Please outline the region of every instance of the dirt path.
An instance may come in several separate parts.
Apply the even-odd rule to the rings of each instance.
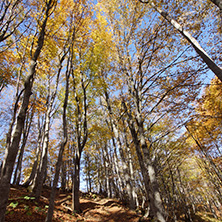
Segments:
[[[93,198],[89,194],[84,194],[80,200],[81,207],[82,213],[78,214],[72,212],[71,205],[71,193],[67,193],[59,194],[59,191],[56,196],[55,207],[53,218],[53,222],[76,222],[76,221],[80,222],[84,221],[89,222],[138,222],[141,216],[137,215],[135,211],[130,210],[121,204],[121,202],[115,199],[108,199],[101,196],[97,195]],[[35,199],[28,197],[29,193],[26,188],[18,187],[16,188],[11,188],[9,201],[7,209],[6,222],[31,222],[39,222],[44,221],[48,208],[48,198],[50,194],[50,191],[46,189],[43,190],[42,195],[39,202],[36,202]]]
[[[139,221],[139,219],[138,215],[134,212],[128,209],[123,207],[117,200],[111,199],[103,199],[96,201],[81,199],[80,204],[81,202],[81,208],[84,212],[82,214],[85,220],[83,221],[92,222],[121,222],[135,222]]]

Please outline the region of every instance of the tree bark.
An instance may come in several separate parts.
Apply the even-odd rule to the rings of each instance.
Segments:
[[[135,209],[135,200],[133,197],[133,191],[132,184],[131,182],[127,164],[123,152],[122,144],[121,142],[119,133],[116,122],[114,119],[111,105],[110,104],[108,91],[105,89],[104,93],[105,95],[105,99],[109,115],[109,118],[112,132],[114,133],[115,139],[114,138],[112,139],[113,141],[115,159],[117,159],[116,149],[115,148],[117,142],[117,146],[119,149],[119,151],[122,162],[123,172],[122,171],[123,175],[124,183],[126,184],[127,192],[129,200],[130,205],[130,209]],[[123,184],[120,173],[120,169],[118,169],[118,163],[116,163],[117,167],[116,165],[117,170],[118,178],[120,181],[120,186],[122,187],[122,191],[124,188],[122,184]],[[115,144],[115,140],[116,138],[116,142]]]
[[[52,190],[50,196],[49,202],[49,206],[46,219],[45,222],[50,222],[52,221],[54,206],[54,202],[56,191],[56,189],[58,182],[60,170],[60,168],[62,164],[62,159],[65,146],[67,142],[67,127],[66,112],[68,100],[69,90],[69,81],[70,73],[69,71],[68,76],[66,72],[66,87],[64,103],[63,108],[63,138],[60,145],[60,148],[57,161],[56,164],[55,176],[53,182]]]
[[[26,144],[30,130],[31,126],[34,113],[34,110],[31,110],[31,115],[30,119],[27,119],[26,122],[26,126],[23,131],[23,135],[22,144],[20,149],[20,153],[19,153],[17,165],[15,170],[13,184],[19,185],[20,181],[22,168],[22,164],[23,156]]]
[[[140,166],[147,195],[147,199],[149,199],[150,203],[151,215],[154,219],[159,221],[161,222],[165,222],[162,203],[159,192],[158,187],[156,175],[153,164],[152,163],[150,159],[150,156],[148,152],[148,148],[145,139],[144,134],[140,120],[137,115],[137,120],[139,132],[136,132],[136,130],[134,124],[133,118],[124,101],[122,103],[124,107],[124,109],[127,113],[128,117],[127,119],[128,123],[131,133],[136,150],[136,151]],[[141,149],[142,148],[143,153],[142,155]]]
[[[37,60],[39,56],[42,49],[44,43],[45,31],[47,22],[50,15],[50,10],[54,4],[53,0],[50,0],[46,5],[46,10],[45,15],[46,15],[41,27],[41,30],[39,34],[37,45],[35,52],[31,60],[29,70],[29,74],[25,80],[23,100],[17,117],[13,132],[12,133],[11,140],[10,144],[7,144],[4,160],[1,168],[0,183],[0,222],[4,222],[5,218],[5,214],[10,186],[10,182],[16,157],[18,152],[22,131],[23,129],[30,98],[33,84],[34,80],[34,76],[36,68]]]
[[[44,173],[46,172],[47,164],[48,149],[49,137],[50,119],[51,109],[51,105],[47,110],[45,124],[43,144],[42,153],[41,155],[39,167],[33,183],[31,187],[32,187],[32,192],[36,199],[38,201],[40,197],[42,189],[42,187],[44,179]]]
[[[80,162],[81,156],[80,152],[77,151],[75,158],[75,164],[73,180],[73,192],[72,207],[73,211],[79,213],[81,212],[80,205],[80,200],[79,202],[80,195],[79,197],[80,180]]]
[[[88,128],[87,123],[88,125],[87,116],[87,110],[88,108],[87,103],[87,99],[86,90],[88,86],[88,85],[84,79],[82,72],[81,70],[80,73],[80,81],[82,93],[83,93],[82,104],[81,103],[79,96],[77,92],[75,78],[74,73],[72,72],[74,84],[74,88],[75,98],[77,106],[77,110],[76,129],[76,133],[77,143],[75,159],[74,158],[75,164],[73,180],[73,193],[72,208],[74,212],[81,212],[79,198],[80,178],[80,162],[82,153],[87,141],[88,135]]]
[[[172,19],[171,18],[168,13],[163,11],[156,6],[153,2],[151,2],[151,6],[165,19],[177,30],[180,32],[183,37],[185,37],[192,46],[197,53],[202,59],[206,64],[208,67],[218,78],[222,83],[222,68],[217,65],[213,60],[207,53],[200,45],[196,39],[186,31],[185,30],[182,25],[179,24],[176,20]],[[216,3],[215,4],[220,2],[221,4],[221,1],[211,1]],[[149,3],[147,2],[143,2],[142,0],[138,0],[143,3]]]
[[[36,150],[35,154],[36,153],[31,173],[27,180],[22,184],[22,186],[27,187],[32,184],[34,179],[37,172],[38,164],[40,156],[41,151],[42,135],[42,127],[40,125],[40,121],[38,117],[38,140]]]

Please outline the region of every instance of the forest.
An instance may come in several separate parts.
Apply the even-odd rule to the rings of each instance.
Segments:
[[[88,193],[121,200],[130,210],[143,212],[142,217],[148,221],[193,221],[202,211],[209,219],[198,221],[222,221],[222,52],[222,0],[205,0],[199,1],[177,0],[16,0],[0,0],[0,195],[0,222],[4,222],[8,212],[9,204],[10,187],[15,186],[24,188],[31,194],[25,199],[32,198],[38,203],[45,188],[50,190],[47,209],[44,220],[48,222],[53,221],[56,193],[59,190],[72,193],[70,208],[73,214],[81,214],[83,209],[80,200],[82,188]]]

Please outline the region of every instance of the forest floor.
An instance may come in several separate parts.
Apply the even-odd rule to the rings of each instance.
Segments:
[[[53,222],[72,222],[76,221],[97,222],[129,222],[150,221],[150,220],[142,218],[142,215],[137,212],[130,210],[123,204],[119,200],[115,199],[104,198],[104,197],[96,194],[88,193],[82,193],[80,200],[81,208],[82,213],[78,214],[71,211],[71,193],[67,193],[57,192],[55,203],[55,206],[53,218]],[[27,189],[19,186],[16,187],[11,187],[9,197],[5,221],[8,222],[39,222],[44,221],[47,213],[48,207],[48,199],[50,195],[50,190],[44,188],[40,199],[37,203],[34,198],[29,196],[30,194]],[[217,222],[221,221],[213,218],[208,214],[204,213],[200,213],[195,217],[193,221],[213,222]],[[182,218],[180,221],[184,221]]]

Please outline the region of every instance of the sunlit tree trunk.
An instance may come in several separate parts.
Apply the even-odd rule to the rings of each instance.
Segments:
[[[23,131],[22,144],[20,150],[19,157],[18,155],[18,160],[15,171],[14,176],[13,184],[19,185],[22,171],[22,166],[23,156],[26,144],[30,130],[32,122],[32,121],[34,114],[34,108],[32,108],[31,113],[29,119],[27,116],[26,125]]]
[[[45,119],[45,125],[44,134],[42,151],[41,155],[40,162],[37,173],[35,176],[34,182],[33,183],[31,187],[32,187],[32,191],[34,196],[35,196],[36,200],[39,200],[41,194],[42,188],[42,187],[47,166],[48,147],[49,141],[50,120],[51,109],[49,108],[53,107],[51,105],[47,107],[47,111]]]
[[[198,41],[188,32],[185,30],[183,26],[179,24],[176,20],[172,19],[168,12],[163,11],[160,9],[151,1],[151,5],[157,12],[161,14],[161,16],[169,22],[176,30],[180,32],[183,37],[189,42],[197,53],[202,59],[206,64],[211,71],[222,81],[222,68],[216,64],[213,60],[207,53],[200,45]],[[221,0],[212,0],[212,2],[218,6],[221,10],[222,3]],[[138,0],[143,3],[148,3],[149,1]]]
[[[107,143],[105,143],[102,149],[103,160],[104,162],[105,179],[105,191],[108,197],[108,198],[112,198],[112,193],[113,195],[112,188],[112,184],[113,184],[112,182],[113,178],[111,172],[111,163],[110,158],[107,147]]]
[[[144,135],[143,126],[140,121],[139,117],[137,115],[138,127],[138,131],[140,132],[137,132],[134,124],[133,118],[124,101],[123,100],[123,104],[125,111],[127,111],[128,116],[127,121],[128,119],[128,125],[130,129],[133,140],[136,150],[137,155],[139,162],[142,174],[147,196],[147,200],[148,198],[150,202],[150,210],[151,217],[152,217],[161,222],[165,222],[163,210],[162,202],[158,188],[158,185],[155,170],[153,164],[150,159],[150,154],[147,152],[149,152],[145,139]],[[142,148],[143,153],[142,155],[141,149]]]
[[[129,143],[127,137],[126,126],[124,118],[122,118],[124,134],[124,140],[126,148],[126,157],[128,164],[129,168],[130,184],[130,189],[132,193],[132,197],[131,197],[134,204],[136,204],[136,207],[140,206],[139,205],[138,197],[135,188],[135,172],[133,166],[133,158],[131,152]]]
[[[72,72],[74,84],[74,88],[75,98],[77,106],[77,110],[76,131],[76,136],[77,140],[76,153],[74,159],[74,165],[73,186],[72,208],[74,212],[81,212],[79,198],[80,178],[80,162],[82,153],[87,141],[88,135],[88,128],[87,123],[88,125],[87,114],[87,107],[88,107],[87,103],[87,99],[86,90],[88,86],[89,82],[88,84],[84,79],[83,74],[80,75],[81,86],[82,94],[83,92],[82,104],[80,104],[80,100],[79,96],[77,92],[74,73]]]
[[[31,59],[29,69],[29,73],[25,81],[24,88],[24,92],[21,106],[18,112],[15,124],[10,141],[7,145],[4,160],[1,168],[0,181],[0,221],[3,222],[5,217],[5,213],[10,187],[10,182],[16,157],[18,152],[21,136],[24,125],[30,97],[32,93],[32,88],[35,77],[34,76],[36,68],[37,60],[39,56],[42,49],[44,43],[45,31],[47,22],[50,15],[50,10],[54,5],[55,2],[53,0],[49,0],[46,4],[45,17],[40,28],[40,32],[38,37],[37,46],[35,51]]]
[[[42,130],[43,132],[42,128],[44,127],[40,126],[40,118],[38,115],[38,134],[37,147],[36,147],[34,163],[33,164],[31,173],[28,178],[22,185],[22,186],[27,187],[30,185],[32,185],[34,179],[36,174],[37,174],[37,170],[40,157],[42,144]]]
[[[49,206],[47,216],[45,221],[47,222],[51,222],[52,220],[54,207],[54,203],[56,191],[56,189],[58,182],[59,178],[60,168],[62,164],[62,160],[63,154],[67,140],[67,127],[66,112],[68,100],[69,90],[69,82],[70,72],[71,71],[67,70],[66,75],[66,84],[65,97],[63,107],[63,137],[60,146],[58,157],[56,164],[55,174],[54,178],[51,192],[49,202]],[[59,72],[61,71],[62,67],[62,61],[60,61],[60,68]],[[64,59],[66,54],[65,53],[63,58]]]
[[[125,157],[123,153],[122,143],[121,142],[119,132],[114,119],[112,109],[110,103],[109,95],[107,91],[105,89],[104,95],[105,93],[105,97],[106,105],[108,110],[109,120],[111,127],[112,132],[114,133],[115,139],[113,138],[112,137],[114,149],[114,155],[116,162],[116,166],[119,182],[120,180],[121,193],[123,192],[124,188],[123,184],[126,184],[126,190],[128,195],[130,206],[131,209],[135,209],[135,201],[133,197],[133,192],[132,185],[130,179],[128,168]],[[123,169],[123,172],[121,172],[122,170],[118,169],[118,167],[119,163],[117,162],[116,145],[118,147],[121,159],[122,160],[121,163]],[[122,177],[124,179],[121,179],[121,175],[120,173],[122,173],[123,176]],[[125,179],[124,180],[124,181],[121,180]],[[115,141],[116,138],[116,143]]]

